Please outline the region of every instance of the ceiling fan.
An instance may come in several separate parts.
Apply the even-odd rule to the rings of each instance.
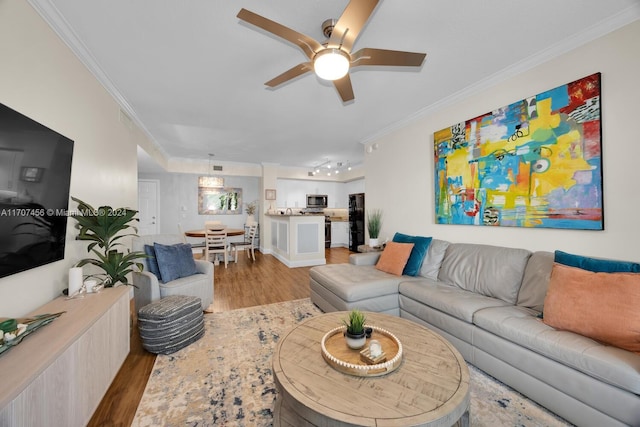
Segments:
[[[324,21],[322,25],[324,34],[328,39],[325,43],[320,43],[312,38],[252,12],[243,8],[238,14],[238,18],[265,30],[298,46],[310,60],[297,65],[264,84],[270,87],[275,87],[313,70],[321,78],[333,82],[343,102],[354,100],[354,95],[349,73],[350,68],[366,65],[375,66],[409,66],[420,67],[427,54],[371,48],[363,48],[351,54],[354,44],[360,32],[378,4],[379,0],[351,0],[338,20],[331,19]]]

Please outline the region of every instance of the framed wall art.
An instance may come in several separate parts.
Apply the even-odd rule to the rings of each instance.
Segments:
[[[276,190],[274,189],[265,189],[265,199],[268,200],[276,200]]]
[[[242,188],[218,188],[198,187],[198,213],[201,215],[215,215],[222,214],[229,215],[242,213]]]
[[[434,137],[436,222],[440,224],[455,224],[600,230],[604,228],[601,142],[601,74],[596,73],[435,132]]]

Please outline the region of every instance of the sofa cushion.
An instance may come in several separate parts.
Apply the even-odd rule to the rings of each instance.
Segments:
[[[399,276],[403,274],[403,271],[412,251],[414,244],[412,243],[406,243],[388,242],[375,266],[378,270]]]
[[[373,295],[368,298],[360,299],[356,301],[346,301],[341,298],[329,290],[320,283],[311,278],[310,281],[310,300],[324,312],[343,311],[349,311],[356,308],[362,311],[380,312],[395,316],[399,316],[399,302],[397,293],[382,295]]]
[[[551,272],[554,262],[554,255],[552,252],[538,251],[532,254],[527,263],[524,274],[521,287],[518,294],[517,305],[531,308],[539,312],[542,312]]]
[[[482,329],[591,376],[605,382],[640,395],[640,358],[637,354],[624,350],[599,343],[592,339],[572,332],[555,330],[536,317],[536,311],[523,307],[510,306],[483,309],[476,312],[474,316],[474,324]]]
[[[485,296],[450,285],[428,279],[419,279],[421,280],[405,281],[401,282],[399,288],[399,292],[404,296],[412,299],[462,320],[468,323],[472,323],[474,313],[481,309],[489,307],[503,306],[507,303],[499,299]]]
[[[571,331],[620,348],[640,353],[640,273],[598,273],[554,263],[544,307],[544,323],[557,329]]]
[[[310,278],[320,284],[325,288],[345,301],[352,302],[375,297],[382,295],[397,294],[399,281],[408,279],[405,277],[392,275],[379,270],[371,265],[356,265],[344,263],[340,264],[329,264],[320,266],[312,267],[309,272]]]
[[[148,271],[156,276],[160,281],[161,277],[156,257],[155,249],[152,245],[148,245],[144,244],[144,253],[150,257],[146,258]]]
[[[159,270],[163,282],[169,282],[176,279],[190,276],[197,273],[195,262],[190,244],[184,243],[169,245],[165,245],[158,243],[154,243],[154,247]]]
[[[453,243],[448,246],[438,276],[438,280],[478,294],[500,299],[511,304],[515,305],[527,262],[531,254],[529,250],[476,244]]]
[[[349,263],[355,265],[366,265],[375,266],[379,259],[382,252],[366,252],[364,253],[355,253],[349,255]]]
[[[402,274],[412,276],[417,276],[419,273],[433,237],[412,236],[396,232],[392,240],[399,243],[413,243],[414,245],[409,258],[403,270]]]
[[[636,263],[599,258],[594,258],[571,254],[562,251],[556,250],[554,256],[554,261],[564,265],[580,268],[594,272],[629,272],[640,273],[640,264]]]
[[[421,267],[419,274],[420,276],[436,280],[447,248],[450,244],[450,242],[437,239],[432,239]]]

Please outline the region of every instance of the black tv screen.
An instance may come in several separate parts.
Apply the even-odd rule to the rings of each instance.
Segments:
[[[0,103],[0,278],[63,259],[64,255],[72,158],[74,141]]]

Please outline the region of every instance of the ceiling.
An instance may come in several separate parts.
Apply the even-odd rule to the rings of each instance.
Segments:
[[[122,107],[169,159],[208,159],[211,152],[217,162],[266,163],[309,168],[325,161],[362,163],[363,143],[463,95],[522,71],[639,18],[640,0],[482,0],[425,0],[381,1],[353,48],[370,47],[428,53],[421,68],[387,67],[358,67],[350,73],[356,100],[343,104],[333,86],[309,73],[273,90],[263,83],[307,59],[299,48],[237,19],[236,15],[242,7],[324,42],[320,23],[329,18],[339,18],[349,0],[188,0],[93,0],[29,0],[119,102]]]

